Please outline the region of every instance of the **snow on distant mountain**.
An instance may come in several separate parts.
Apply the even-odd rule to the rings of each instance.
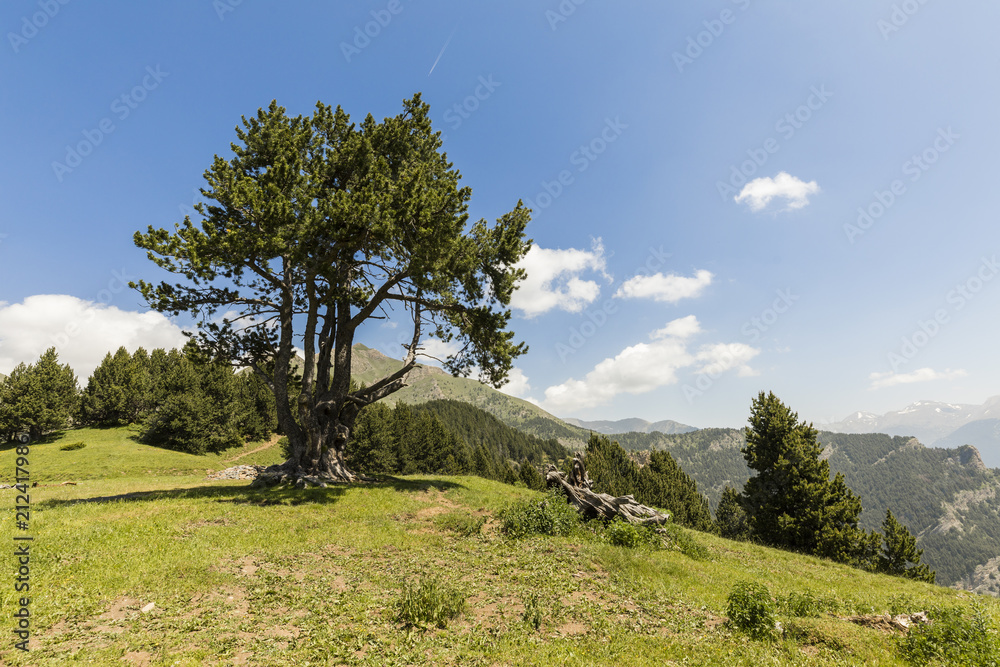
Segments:
[[[912,436],[927,446],[944,447],[956,447],[967,444],[978,448],[985,464],[991,467],[1000,467],[1000,396],[993,396],[982,405],[958,404],[930,401],[919,401],[899,410],[880,415],[868,412],[856,412],[837,423],[817,425],[820,429],[842,433],[885,433],[889,435]]]

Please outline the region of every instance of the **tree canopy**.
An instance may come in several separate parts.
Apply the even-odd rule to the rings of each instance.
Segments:
[[[48,348],[34,364],[20,363],[0,384],[0,434],[11,438],[21,431],[27,431],[33,439],[38,439],[46,433],[66,428],[79,400],[76,376],[68,364],[60,365],[55,348]]]
[[[524,271],[514,267],[531,245],[523,234],[530,215],[520,201],[491,226],[483,219],[469,226],[467,208],[472,190],[459,186],[460,175],[441,150],[440,133],[432,130],[428,107],[417,95],[403,103],[402,113],[378,123],[370,114],[357,126],[343,110],[318,103],[312,117],[291,117],[275,102],[240,124],[230,160],[215,156],[201,193],[209,202],[195,207],[203,219],[198,225],[188,217],[172,231],[150,228],[133,239],[158,266],[184,278],[182,283],[133,283],[155,310],[197,317],[199,345],[221,359],[253,369],[274,393],[279,426],[289,439],[290,460],[274,473],[276,479],[355,479],[343,460],[343,450],[361,408],[402,388],[428,334],[457,345],[458,351],[444,361],[451,373],[467,374],[476,367],[486,382],[498,387],[525,348],[508,329],[510,297]],[[357,330],[370,318],[404,315],[413,326],[401,369],[365,387],[351,389],[351,350]],[[293,405],[288,389],[296,344],[302,347],[301,388]]]

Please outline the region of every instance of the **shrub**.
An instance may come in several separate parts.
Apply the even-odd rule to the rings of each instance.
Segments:
[[[466,603],[465,596],[457,590],[442,584],[435,578],[421,580],[417,583],[405,583],[399,603],[397,619],[406,626],[425,628],[432,624],[440,628],[445,628],[448,621],[464,611]]]
[[[770,639],[774,636],[776,624],[775,613],[775,606],[768,589],[764,584],[744,580],[737,582],[727,598],[727,610],[730,624],[737,629],[748,634],[755,639]]]
[[[78,450],[83,448],[87,445],[83,441],[61,446],[60,449],[62,451],[69,451]]]
[[[664,547],[663,542],[655,528],[649,526],[633,525],[617,517],[607,524],[603,532],[604,539],[609,543],[616,546],[620,546],[632,549],[641,548],[650,548],[655,549]]]
[[[904,657],[914,665],[924,665],[934,661],[951,665],[966,665],[972,667],[984,667],[998,665],[997,657],[1000,653],[1000,644],[997,640],[997,633],[982,605],[978,602],[973,604],[971,612],[955,607],[937,609],[928,613],[931,623],[924,625],[916,625],[900,641],[900,650]]]
[[[777,597],[776,602],[778,610],[785,615],[793,617],[819,617],[823,612],[835,610],[838,606],[835,601],[821,598],[809,592],[801,593],[794,591],[783,597]]]
[[[580,517],[576,510],[568,504],[560,492],[551,489],[542,499],[517,501],[508,505],[498,512],[501,533],[512,539],[519,539],[535,535],[568,536],[577,531],[580,525]]]

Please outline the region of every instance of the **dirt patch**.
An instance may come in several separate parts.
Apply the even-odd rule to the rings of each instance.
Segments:
[[[123,660],[136,667],[146,667],[151,664],[153,658],[153,654],[143,651],[131,651],[133,652],[128,652],[123,656]]]

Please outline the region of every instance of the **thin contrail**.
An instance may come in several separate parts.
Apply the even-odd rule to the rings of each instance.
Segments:
[[[433,72],[448,46],[449,46],[450,42],[456,31],[458,26],[456,25],[452,32],[449,36],[436,59],[433,64],[428,74],[429,77]]]

